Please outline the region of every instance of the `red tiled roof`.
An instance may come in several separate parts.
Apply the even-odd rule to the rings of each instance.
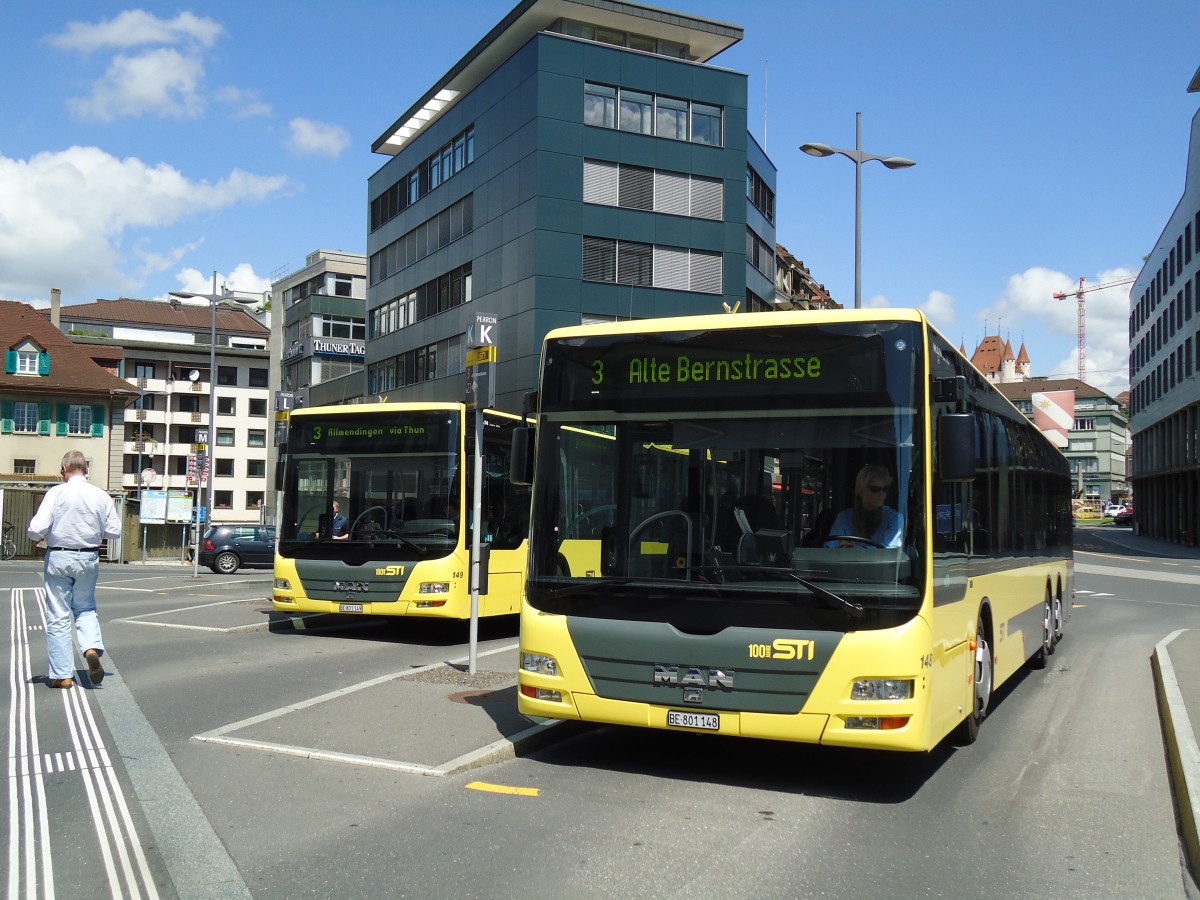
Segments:
[[[0,300],[0,343],[5,351],[14,349],[30,338],[51,356],[49,374],[44,376],[6,374],[0,369],[0,390],[12,393],[43,393],[106,396],[119,392],[137,394],[131,386],[108,372],[48,321],[43,312],[23,303]]]
[[[1004,344],[1000,336],[988,336],[982,340],[971,357],[972,364],[981,372],[986,374],[1000,371],[1002,361],[1006,358],[1004,354]]]
[[[165,326],[183,330],[207,330],[211,328],[211,311],[208,304],[196,305],[175,302],[122,298],[114,300],[99,299],[95,302],[61,307],[61,321],[125,323],[136,325]],[[217,305],[217,329],[222,332],[234,332],[265,336],[271,331],[243,309],[228,305]]]
[[[1027,363],[1031,362],[1024,342],[1022,342],[1017,358],[1017,363]]]

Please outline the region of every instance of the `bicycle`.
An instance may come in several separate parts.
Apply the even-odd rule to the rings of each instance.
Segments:
[[[2,542],[2,558],[7,561],[15,557],[17,552],[17,546],[14,535],[15,527],[12,523],[6,521],[3,523]]]

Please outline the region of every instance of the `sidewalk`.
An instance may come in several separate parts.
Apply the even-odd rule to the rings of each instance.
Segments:
[[[1189,866],[1194,878],[1200,880],[1200,756],[1195,729],[1200,722],[1200,629],[1182,629],[1166,636],[1157,644],[1151,657],[1157,699],[1170,761],[1173,788]],[[1097,525],[1106,540],[1135,554],[1162,558],[1200,561],[1200,549]]]

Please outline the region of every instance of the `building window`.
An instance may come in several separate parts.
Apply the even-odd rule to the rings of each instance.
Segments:
[[[369,261],[370,284],[375,284],[422,259],[473,230],[473,195],[468,195],[419,225],[372,255]]]
[[[216,434],[216,446],[232,447],[235,446],[235,430],[231,428],[218,428]]]
[[[263,505],[265,496],[265,492],[261,491],[246,491],[246,509],[260,509]]]
[[[138,380],[155,378],[155,364],[152,362],[139,362],[135,364],[135,376]]]
[[[401,178],[370,202],[370,227],[372,231],[394,218],[422,197],[474,161],[474,129],[472,125],[459,134],[435,153],[420,163],[417,168]],[[351,293],[340,293],[341,286],[335,283],[336,296],[351,296]]]
[[[85,405],[77,405],[73,404],[69,406],[68,417],[68,435],[83,435],[90,436],[92,432],[92,407]]]
[[[584,94],[584,124],[601,127],[616,128],[616,88],[608,86],[589,83],[585,83]]]
[[[39,413],[38,404],[34,402],[16,401],[14,405],[13,420],[15,433],[37,434],[38,429]]]
[[[17,350],[17,359],[16,374],[27,375],[35,375],[39,374],[39,361],[40,355],[38,351],[30,350]]]
[[[266,461],[262,459],[247,459],[247,477],[254,478],[266,478]]]
[[[616,282],[616,243],[615,239],[583,236],[583,256],[582,279],[592,281]]]
[[[591,83],[584,83],[584,124],[658,136],[714,146],[722,146],[722,127],[723,109],[719,106],[665,97],[656,99],[653,94]]]
[[[262,448],[266,446],[266,430],[249,430],[248,437],[247,446],[251,448]]]
[[[218,371],[217,384],[223,386],[237,386],[237,368],[234,366],[218,366]]]
[[[249,368],[249,379],[248,383],[250,387],[268,387],[269,383],[269,370],[266,368]]]
[[[656,132],[658,136],[681,140],[687,140],[688,134],[688,101],[666,97],[658,97],[656,105]]]
[[[31,475],[36,473],[36,459],[19,458],[13,460],[13,470],[14,474],[23,475]]]
[[[227,416],[231,416],[236,415],[236,398],[232,397],[217,397],[217,411],[218,415]]]
[[[1074,430],[1079,431],[1091,431],[1095,430],[1095,420],[1092,418],[1077,418],[1075,421]]]
[[[747,197],[751,202],[764,216],[770,223],[775,224],[775,195],[755,170],[747,166]]]
[[[253,417],[265,417],[267,414],[267,402],[265,398],[251,398],[249,402],[249,414]]]
[[[582,274],[584,280],[647,286],[705,293],[722,293],[722,253],[715,251],[705,251],[686,248],[653,245],[595,237],[584,236]]]
[[[621,90],[620,95],[620,117],[619,126],[620,130],[646,134],[653,134],[653,96],[645,93],[627,90]]]
[[[233,492],[230,490],[214,490],[214,507],[217,509],[231,509],[233,504]]]
[[[216,476],[227,477],[232,477],[234,474],[234,461],[230,458],[219,458],[214,461],[215,465],[215,472]]]

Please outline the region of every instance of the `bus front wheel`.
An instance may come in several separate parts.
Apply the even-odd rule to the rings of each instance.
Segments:
[[[986,716],[993,685],[993,661],[982,611],[977,621],[972,662],[973,675],[972,702],[972,710],[959,726],[955,734],[955,742],[960,745],[968,745],[976,740],[983,720]]]

